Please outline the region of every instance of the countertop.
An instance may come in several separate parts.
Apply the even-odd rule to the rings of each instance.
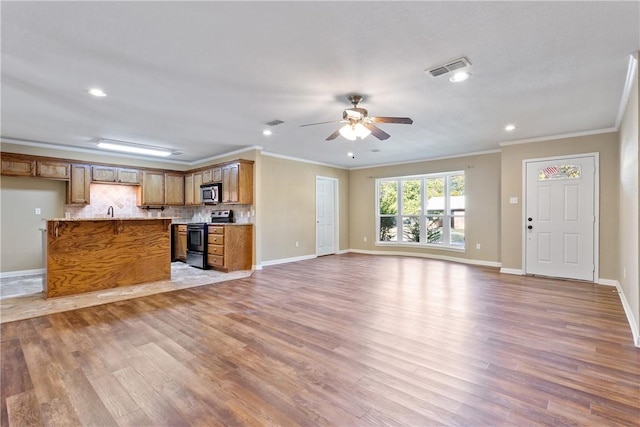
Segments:
[[[96,217],[94,218],[48,218],[44,220],[49,221],[105,221],[124,220],[129,221],[148,220],[174,220],[170,217]]]
[[[106,217],[84,218],[48,218],[43,221],[65,221],[69,222],[90,221],[114,221],[118,220],[131,221],[166,220],[171,220],[172,224],[181,224],[204,223],[204,221],[193,221],[195,220],[176,217],[121,217],[115,216],[117,217]],[[215,223],[207,222],[208,225],[237,226],[242,226],[253,225],[253,223],[246,222],[238,223]]]

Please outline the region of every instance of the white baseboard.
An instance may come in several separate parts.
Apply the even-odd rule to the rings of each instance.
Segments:
[[[506,274],[519,275],[524,275],[524,273],[522,269],[503,268],[501,268],[500,271],[500,273]]]
[[[638,328],[638,323],[634,316],[629,303],[620,284],[617,280],[600,279],[599,283],[603,281],[609,282],[613,282],[613,286],[615,286],[618,292],[621,301],[629,324],[631,329],[634,343],[635,347],[640,348],[640,332]],[[600,283],[606,285],[609,283]]]
[[[376,251],[355,249],[351,249],[345,252],[349,252],[372,255],[395,256],[402,256],[426,258],[456,262],[467,264],[492,267],[500,267],[502,263],[489,261],[470,259],[434,254],[426,253],[403,252],[393,251]]]
[[[3,278],[15,277],[22,276],[29,276],[43,274],[45,272],[43,268],[39,269],[25,270],[18,271],[0,272],[0,279]]]
[[[315,255],[308,255],[304,256],[295,257],[280,259],[267,261],[263,261],[262,260],[261,265],[260,270],[262,266],[267,266],[280,264],[300,261],[312,259],[317,258],[317,256]]]
[[[619,284],[617,280],[601,278],[600,277],[597,281],[597,283],[601,285],[612,286],[618,288],[619,286]]]

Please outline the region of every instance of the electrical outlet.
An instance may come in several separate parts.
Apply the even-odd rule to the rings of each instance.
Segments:
[[[476,249],[480,249],[481,248],[481,244],[479,243],[476,244]]]
[[[367,238],[365,235],[363,239],[365,243],[366,241],[367,243]]]
[[[41,209],[39,208],[35,208],[35,215],[41,215]]]

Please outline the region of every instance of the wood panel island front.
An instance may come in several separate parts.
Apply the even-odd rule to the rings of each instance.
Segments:
[[[45,298],[56,297],[163,280],[171,280],[171,218],[98,218],[94,219],[47,219],[45,254],[45,274],[43,285]]]

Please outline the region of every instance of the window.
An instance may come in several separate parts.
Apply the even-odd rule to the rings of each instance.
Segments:
[[[465,177],[462,171],[447,173],[378,179],[376,181],[376,205],[377,243],[390,245],[397,244],[423,246],[435,246],[464,249],[465,245]]]

